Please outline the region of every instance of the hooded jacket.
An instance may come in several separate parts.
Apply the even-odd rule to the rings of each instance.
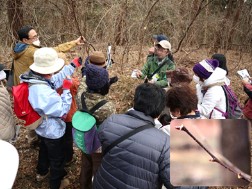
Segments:
[[[30,45],[22,42],[18,42],[15,46],[12,53],[13,54],[14,64],[14,85],[18,85],[20,82],[20,78],[19,80],[20,75],[24,73],[29,70],[29,66],[34,62],[34,58],[33,56],[35,51],[41,47],[36,46],[32,44]],[[74,41],[72,41],[62,44],[61,44],[55,47],[52,47],[58,52],[66,52],[77,45],[76,44]]]
[[[63,94],[59,95],[56,90],[57,88],[61,87],[66,76],[72,75],[74,71],[74,67],[68,65],[63,67],[63,69],[57,74],[53,75],[51,79],[48,80],[40,76],[35,74],[31,71],[20,76],[21,82],[27,82],[30,84],[29,89],[29,95],[28,99],[31,105],[36,112],[41,116],[43,116],[43,120],[42,124],[38,126],[35,130],[37,134],[43,137],[51,139],[56,139],[61,137],[64,135],[66,126],[63,120],[64,116],[69,112],[72,101],[72,96],[69,90],[63,90]]]
[[[217,67],[214,71],[210,76],[210,77],[203,82],[201,86],[196,87],[199,100],[198,106],[198,110],[201,114],[207,118],[216,119],[225,119],[221,112],[213,108],[217,108],[220,110],[224,112],[226,112],[226,99],[224,91],[221,86],[225,84],[226,71],[222,69]]]

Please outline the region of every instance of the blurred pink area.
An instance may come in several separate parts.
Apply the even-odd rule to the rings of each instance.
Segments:
[[[175,129],[175,125],[176,126],[184,125],[192,134],[197,139],[212,153],[218,157],[217,154],[221,154],[220,143],[220,138],[222,133],[221,124],[221,120],[211,120],[203,119],[199,120],[187,119],[180,120],[174,120],[171,122],[170,147],[170,166],[171,168],[170,173],[171,183],[176,186],[190,185],[197,186],[219,186],[228,185],[228,183],[224,183],[223,175],[228,173],[229,171],[224,168],[217,163],[208,161],[212,159],[210,155],[193,140],[186,132]]]

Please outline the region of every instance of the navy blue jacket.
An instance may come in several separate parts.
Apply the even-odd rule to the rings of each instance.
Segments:
[[[134,189],[138,188],[151,189],[159,189],[163,183],[168,189],[170,185],[170,154],[169,149],[170,145],[169,136],[154,127],[154,122],[153,118],[146,116],[141,112],[133,110],[128,112],[137,117],[126,114],[119,114],[113,115],[106,119],[99,127],[99,138],[102,144],[103,150],[114,141],[132,130],[148,123],[152,123],[153,128],[146,129],[134,135],[120,143],[110,150],[103,158],[102,163],[95,176],[93,188],[98,189],[113,189],[117,188],[124,189]]]

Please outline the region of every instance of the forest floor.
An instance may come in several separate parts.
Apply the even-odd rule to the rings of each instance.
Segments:
[[[136,47],[125,55],[123,48],[116,48],[116,53],[111,55],[115,63],[109,70],[110,77],[117,75],[120,81],[112,85],[109,95],[110,100],[114,102],[118,113],[122,113],[132,106],[132,101],[135,87],[144,81],[135,79],[130,77],[132,70],[138,68],[140,70],[145,61],[145,57],[147,54],[147,50],[145,51],[140,64],[137,64],[138,56],[138,50]],[[42,182],[36,182],[36,167],[38,155],[38,148],[31,147],[28,143],[26,138],[27,130],[21,126],[20,134],[17,141],[14,145],[17,149],[19,153],[20,163],[16,179],[14,184],[13,189],[44,189],[48,188],[49,179]],[[228,76],[231,81],[232,88],[234,89],[241,103],[245,102],[246,95],[243,91],[241,81],[236,73],[237,70],[246,68],[252,75],[252,68],[251,66],[252,58],[251,54],[242,53],[234,51],[229,51],[226,53],[227,61],[227,65],[229,69],[229,74]],[[186,67],[192,74],[192,68],[195,63],[203,59],[211,57],[208,53],[208,49],[199,49],[190,52],[185,51],[174,54],[175,61],[178,67]],[[75,155],[75,161],[67,169],[71,185],[67,188],[76,189],[80,188],[79,181],[81,158],[81,151],[74,147]],[[78,51],[74,51],[66,55],[69,61],[77,55],[82,57],[82,53],[79,52],[80,48]],[[105,53],[106,48],[101,48]]]

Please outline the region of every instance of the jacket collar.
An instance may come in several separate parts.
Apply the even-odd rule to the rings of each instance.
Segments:
[[[126,113],[126,114],[136,118],[144,121],[149,122],[154,126],[155,126],[155,123],[153,118],[149,116],[146,116],[143,112],[137,111],[132,108],[133,109],[131,109],[127,112]]]
[[[51,80],[47,79],[46,79],[40,75],[37,74],[31,70],[27,72],[26,72],[20,76],[20,80],[25,82],[32,83],[45,83],[49,84],[52,89],[55,89],[55,85],[54,84]]]
[[[223,83],[225,82],[226,72],[226,71],[222,69],[217,67],[214,71],[209,78],[204,81],[203,86],[206,87],[211,86],[218,83]]]

